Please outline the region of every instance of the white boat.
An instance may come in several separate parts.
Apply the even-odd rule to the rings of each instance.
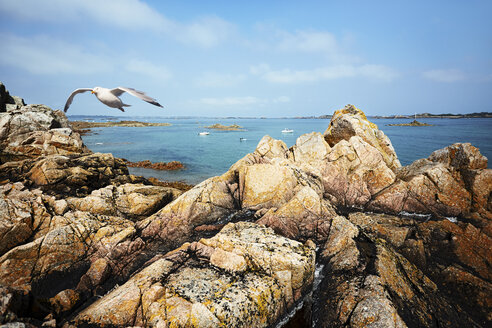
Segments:
[[[204,132],[199,132],[199,135],[209,135],[210,133],[206,131]]]
[[[294,130],[286,128],[281,131],[283,133],[293,133],[294,131]]]

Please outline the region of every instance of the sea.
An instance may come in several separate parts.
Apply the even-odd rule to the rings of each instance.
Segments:
[[[210,177],[223,174],[238,160],[255,150],[258,143],[265,134],[284,141],[288,147],[294,145],[299,136],[313,131],[323,133],[330,123],[330,119],[268,118],[191,118],[92,116],[71,115],[70,120],[102,122],[110,121],[131,120],[146,122],[166,122],[172,125],[156,127],[113,127],[93,128],[91,133],[82,137],[85,144],[94,152],[111,153],[115,156],[135,162],[145,160],[156,162],[181,161],[186,168],[175,171],[159,171],[141,168],[129,168],[130,173],[147,177],[153,177],[166,181],[180,181],[190,184],[197,184]],[[428,157],[433,151],[458,142],[467,142],[480,149],[481,154],[492,160],[492,118],[464,118],[460,119],[438,118],[418,118],[420,122],[429,123],[435,126],[412,127],[408,126],[388,126],[388,124],[409,123],[411,119],[384,119],[368,118],[374,123],[389,137],[402,165],[408,165],[418,159]],[[227,125],[237,124],[243,127],[242,131],[225,131],[206,129],[205,127],[216,123]],[[293,133],[281,133],[285,129],[292,129]],[[200,135],[200,133],[208,130],[209,135]]]

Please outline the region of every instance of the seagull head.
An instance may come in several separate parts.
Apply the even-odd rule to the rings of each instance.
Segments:
[[[91,92],[91,94],[96,94],[100,91],[100,87],[94,87]]]

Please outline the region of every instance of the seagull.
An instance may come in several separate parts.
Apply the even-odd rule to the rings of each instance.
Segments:
[[[132,88],[124,87],[119,87],[111,89],[106,88],[102,87],[95,87],[93,88],[79,88],[73,91],[67,100],[64,108],[64,112],[66,112],[71,104],[75,95],[89,91],[96,96],[99,101],[108,106],[113,108],[117,108],[123,112],[124,112],[124,107],[132,106],[123,103],[119,96],[125,92],[137,97],[151,104],[156,106],[163,107],[154,99],[146,95],[144,92],[136,90]]]

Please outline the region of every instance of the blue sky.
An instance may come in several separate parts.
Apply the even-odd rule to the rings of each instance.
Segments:
[[[350,102],[371,115],[399,114],[419,112],[442,113],[462,113],[492,110],[492,1],[418,1],[215,1],[61,0],[0,0],[0,79],[14,95],[19,95],[29,103],[41,103],[57,109],[63,108],[66,98],[75,88],[101,86],[107,87],[126,86],[145,91],[164,105],[165,109],[155,107],[126,94],[121,97],[132,106],[127,109],[126,115],[189,116],[304,116],[330,114]],[[93,95],[86,93],[77,95],[67,114],[120,115],[120,111],[103,106]]]

